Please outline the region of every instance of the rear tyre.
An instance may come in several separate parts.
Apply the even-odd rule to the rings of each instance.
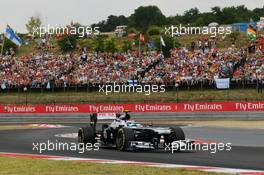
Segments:
[[[117,150],[122,151],[127,150],[130,146],[130,141],[136,140],[135,139],[135,137],[133,129],[129,128],[120,128],[118,131],[116,139],[116,146]]]
[[[85,146],[88,143],[94,144],[95,142],[95,133],[93,128],[89,126],[87,127],[83,127],[79,129],[78,134],[78,142],[80,143],[84,143]]]

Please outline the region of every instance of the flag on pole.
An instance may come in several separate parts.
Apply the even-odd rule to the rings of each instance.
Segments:
[[[129,86],[137,86],[137,80],[136,80],[132,79],[134,80],[128,80]]]
[[[0,43],[1,47],[1,51],[0,54],[3,55],[4,48],[5,38],[4,34],[2,34],[1,37],[1,45]]]
[[[250,40],[255,40],[257,37],[257,32],[255,28],[251,25],[250,24],[247,30],[247,38]]]
[[[139,54],[141,51],[141,42],[143,42],[144,44],[145,40],[144,36],[145,35],[141,34],[139,36]]]
[[[162,46],[165,47],[166,47],[166,45],[162,36],[160,36],[160,41]]]
[[[5,37],[12,41],[14,43],[19,46],[21,46],[24,42],[13,30],[8,24],[5,31]]]
[[[139,40],[141,41],[139,42],[145,42],[145,38],[143,34],[140,34]]]
[[[0,46],[4,45],[3,44],[4,39],[4,35],[1,34],[0,37]]]

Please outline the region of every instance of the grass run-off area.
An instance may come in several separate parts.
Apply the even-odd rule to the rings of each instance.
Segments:
[[[134,165],[123,165],[103,164],[99,164],[80,162],[63,161],[45,160],[41,159],[19,158],[14,158],[0,157],[0,162],[1,168],[0,175],[7,175],[5,174],[12,175],[125,175],[123,174],[130,175],[176,175],[174,174],[181,175],[221,175],[221,174],[202,172],[196,171],[178,170],[171,168],[164,168],[142,167],[144,166],[139,167]]]
[[[259,101],[264,100],[264,94],[258,94],[257,90],[253,89],[234,89],[230,90],[214,90],[178,91],[169,91],[162,93],[153,93],[149,95],[145,95],[141,93],[113,93],[106,95],[105,93],[93,92],[48,92],[38,93],[34,92],[30,93],[0,93],[0,104],[62,104],[69,103],[67,104],[82,103],[145,103],[160,103],[183,102],[190,102],[203,101],[207,102],[216,101]]]
[[[10,130],[25,129],[36,129],[40,127],[29,125],[0,125],[0,131],[3,130]]]

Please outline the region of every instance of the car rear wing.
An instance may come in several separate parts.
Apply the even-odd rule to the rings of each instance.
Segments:
[[[110,121],[117,119],[117,114],[115,113],[95,113],[91,114],[90,118],[90,122],[96,123],[98,121],[104,120],[104,121],[108,120],[112,120]]]
[[[112,121],[116,119],[117,119],[117,114],[115,113],[94,113],[90,115],[90,124],[95,130],[96,126],[96,125],[98,121],[102,121],[107,122]]]

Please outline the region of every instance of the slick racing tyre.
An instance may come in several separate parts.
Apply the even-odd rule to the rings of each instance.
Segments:
[[[116,146],[117,150],[122,151],[123,151],[129,148],[130,141],[132,141],[136,138],[135,137],[133,129],[129,128],[120,128],[118,131],[116,139]]]
[[[185,140],[185,135],[183,131],[180,127],[172,127],[170,128],[171,132],[169,135],[165,135],[164,138],[165,143],[169,144],[170,143],[174,142],[175,141],[181,140]]]
[[[94,144],[95,142],[95,133],[92,127],[88,126],[89,127],[83,127],[79,129],[78,134],[78,142],[80,143],[84,143],[86,145],[88,143]]]

